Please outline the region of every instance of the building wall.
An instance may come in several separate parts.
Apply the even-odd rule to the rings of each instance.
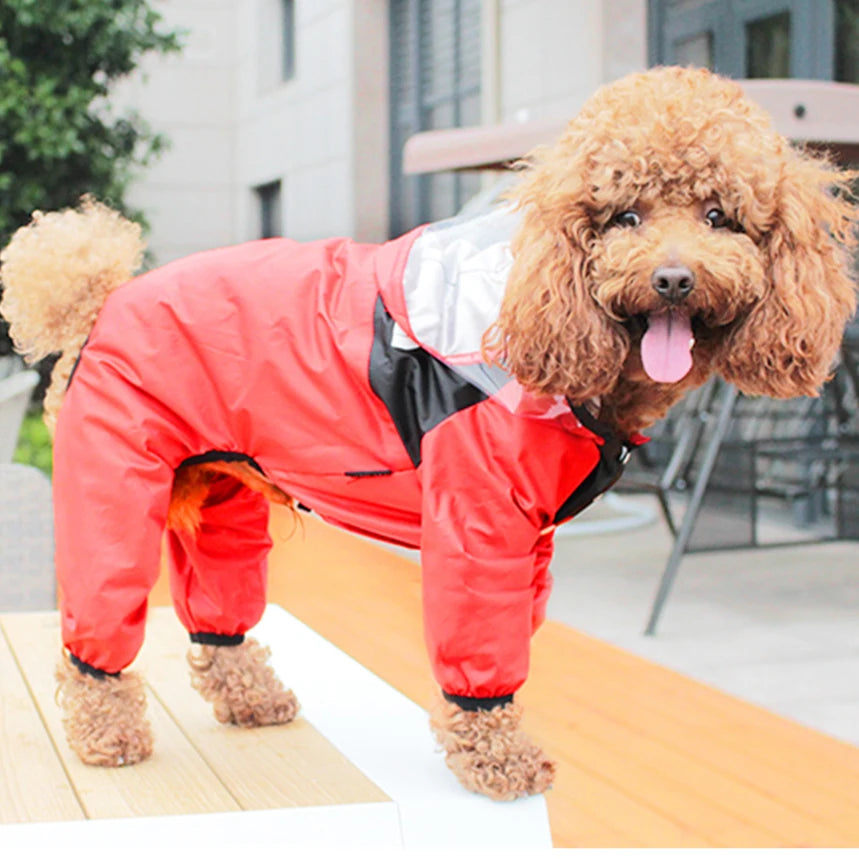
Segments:
[[[239,0],[249,14],[242,14],[239,32],[237,139],[237,177],[240,196],[240,238],[249,239],[259,235],[253,187],[279,179],[282,184],[283,234],[303,241],[328,234],[349,234],[354,226],[352,220],[350,65],[350,0],[318,0],[296,3],[296,76],[290,81],[271,80],[264,70],[273,45],[277,45],[278,0]]]
[[[648,65],[647,12],[647,0],[603,0],[603,54],[602,83],[615,80],[627,74],[645,69]]]
[[[291,81],[278,81],[278,0],[154,0],[167,25],[188,29],[183,55],[152,60],[117,92],[116,103],[136,108],[173,142],[170,151],[133,186],[131,201],[145,210],[152,226],[150,243],[158,264],[197,250],[258,237],[260,213],[253,188],[279,179],[282,185],[282,233],[302,241],[338,234],[372,242],[386,238],[388,187],[388,0],[296,0],[296,75]],[[483,122],[573,115],[599,84],[646,65],[646,0],[483,0]]]
[[[598,86],[629,72],[646,67],[646,0],[493,0],[485,25],[496,30],[498,71],[495,77],[498,90],[491,100],[498,121],[522,121],[541,118],[573,116]]]
[[[389,54],[388,4],[382,0],[352,0],[352,86],[351,90],[352,156],[351,172],[354,210],[352,236],[359,241],[381,241],[387,238],[389,189]]]
[[[115,110],[136,109],[154,129],[170,138],[170,149],[134,183],[130,195],[130,202],[144,210],[151,227],[149,243],[157,262],[162,263],[200,249],[231,243],[236,238],[236,165],[235,122],[237,98],[235,31],[239,12],[234,0],[163,0],[152,4],[164,15],[170,26],[187,29],[183,54],[146,59],[135,75],[116,88],[113,100]]]

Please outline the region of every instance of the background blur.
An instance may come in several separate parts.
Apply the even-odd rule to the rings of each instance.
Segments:
[[[736,78],[768,78],[859,83],[859,0],[105,0],[0,0],[0,240],[35,209],[73,205],[86,190],[147,219],[152,266],[196,251],[276,234],[306,241],[338,234],[378,242],[424,222],[449,216],[498,179],[489,172],[403,173],[403,146],[418,131],[527,122],[559,128],[601,84],[655,64],[699,64]],[[676,543],[656,507],[596,506],[557,539],[550,617],[857,744],[859,740],[859,658],[856,536],[859,531],[859,459],[857,453],[859,327],[855,324],[843,365],[824,398],[786,403],[739,401],[711,478],[690,547],[703,552],[686,560],[658,637],[640,635],[654,588]],[[839,143],[846,160],[859,156],[859,88],[780,81],[769,96],[780,109],[775,121],[788,136]],[[683,440],[705,438],[716,421],[710,408],[681,413],[636,459],[652,467],[681,514],[698,479],[703,441],[689,444],[688,470],[666,482],[666,461]],[[37,411],[30,411],[21,430],[16,459],[51,471],[51,444]],[[754,552],[743,548],[759,530],[808,545]],[[793,448],[761,465],[760,448],[786,436],[801,438],[803,457]],[[835,461],[849,434],[852,460]],[[0,373],[8,344],[0,321]],[[20,413],[7,436],[15,442]]]
[[[424,129],[572,116],[596,87],[622,75],[658,63],[697,63],[736,77],[794,77],[857,81],[856,0],[435,0],[166,0],[152,3],[168,27],[186,29],[183,52],[147,58],[137,72],[115,89],[114,101],[135,108],[171,142],[168,150],[131,189],[131,203],[144,211],[152,227],[151,245],[158,264],[196,250],[278,233],[302,240],[344,234],[366,241],[382,240],[426,221],[451,215],[490,178],[472,173],[404,177],[401,171],[403,142],[412,134]]]

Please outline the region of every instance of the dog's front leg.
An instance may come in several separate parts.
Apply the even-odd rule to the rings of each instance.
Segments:
[[[446,763],[465,788],[497,800],[508,800],[545,791],[553,782],[556,766],[528,737],[520,728],[522,716],[522,706],[512,702],[487,710],[466,710],[448,700],[440,699],[431,713],[431,726],[446,755]]]
[[[219,722],[249,727],[287,723],[294,719],[300,707],[294,693],[283,686],[269,663],[270,651],[251,638],[245,638],[242,642],[232,646],[227,645],[195,644],[188,654],[192,686],[204,699],[212,704],[215,717]]]
[[[146,700],[143,680],[136,672],[109,675],[98,672],[90,673],[74,664],[68,654],[64,653],[56,670],[57,688],[57,699],[62,711],[62,719],[69,747],[88,765],[116,767],[138,763],[151,755],[153,745],[151,728],[145,716]]]

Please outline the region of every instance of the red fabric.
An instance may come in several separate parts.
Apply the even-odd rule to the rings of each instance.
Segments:
[[[598,460],[598,449],[586,432],[535,419],[512,421],[503,406],[489,399],[447,421],[428,434],[423,444],[423,598],[425,631],[431,660],[442,689],[458,696],[496,697],[513,693],[527,678],[530,637],[544,617],[550,581],[551,534],[546,532],[558,508]]]
[[[324,518],[352,530],[422,549],[427,641],[438,681],[451,694],[491,698],[513,692],[526,678],[530,635],[543,618],[550,584],[551,536],[546,532],[557,509],[596,464],[599,440],[568,415],[550,420],[513,414],[493,398],[453,415],[424,435],[421,466],[415,469],[386,410],[367,382],[374,308],[380,292],[395,319],[406,312],[397,286],[414,234],[384,245],[371,247],[340,239],[303,245],[279,238],[196,255],[136,278],[109,297],[82,355],[59,419],[55,443],[56,562],[62,594],[63,640],[73,655],[103,671],[120,671],[132,661],[142,642],[147,596],[156,577],[174,470],[185,458],[215,450],[248,454],[277,483]],[[263,607],[267,537],[263,507],[250,495],[225,485],[212,497],[198,543],[170,535],[173,591],[182,622],[191,630],[233,635],[254,625]],[[355,477],[348,473],[388,471],[387,476]]]
[[[221,476],[214,481],[201,512],[202,519],[198,534],[168,531],[168,553],[171,595],[180,621],[191,632],[204,632],[231,636],[244,633],[260,620],[266,605],[267,557],[272,544],[268,531],[268,501],[228,476]]]

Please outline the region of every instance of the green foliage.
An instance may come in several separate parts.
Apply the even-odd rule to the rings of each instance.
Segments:
[[[14,458],[15,462],[32,465],[44,471],[50,477],[52,473],[52,442],[48,431],[43,422],[41,412],[29,412],[25,417],[20,431],[17,448]]]
[[[136,170],[146,166],[166,146],[166,139],[152,130],[138,114],[115,115],[108,98],[112,84],[136,68],[144,56],[151,52],[166,54],[180,49],[180,33],[159,31],[161,16],[149,7],[149,0],[0,0],[0,247],[4,246],[16,228],[28,222],[34,209],[53,210],[75,205],[86,192],[144,223],[142,213],[130,211],[124,200],[126,189]],[[0,355],[12,352],[5,322],[0,318]],[[49,371],[50,361],[39,366],[43,376]]]
[[[161,16],[149,7],[147,0],[1,0],[0,5],[0,229],[0,243],[4,244],[13,230],[28,221],[33,209],[55,209],[74,204],[86,192],[123,209],[125,189],[136,167],[146,165],[166,143],[137,115],[114,116],[107,98],[112,83],[132,71],[147,52],[166,53],[180,49],[179,33],[158,31]]]

